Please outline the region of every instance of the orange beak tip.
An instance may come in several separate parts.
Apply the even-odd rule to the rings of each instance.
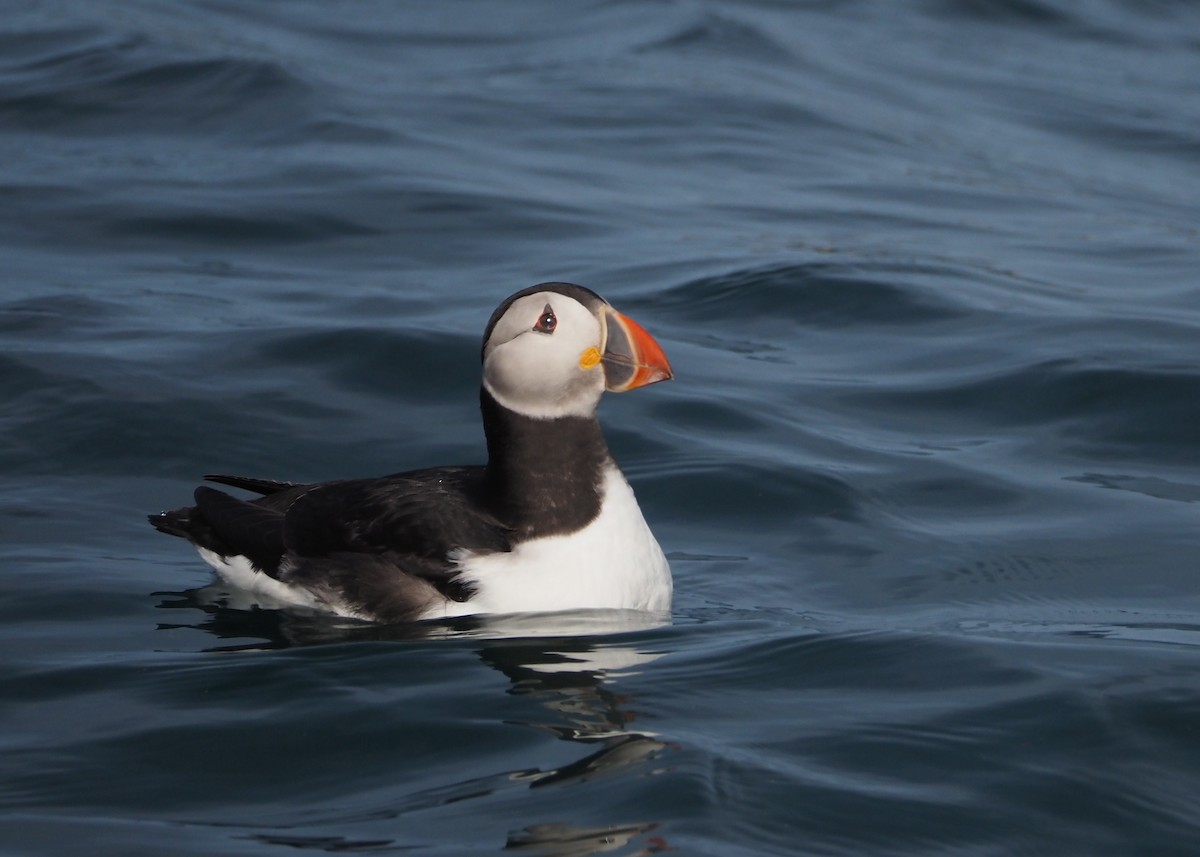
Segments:
[[[627,380],[623,379],[609,388],[614,391],[624,391],[674,378],[674,373],[661,346],[645,329],[628,317],[610,309],[613,322],[620,327],[619,335],[613,336],[610,330],[610,342],[606,349],[606,356],[610,363],[622,365],[632,371]]]

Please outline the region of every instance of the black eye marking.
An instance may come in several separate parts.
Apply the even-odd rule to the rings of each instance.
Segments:
[[[546,304],[543,311],[539,317],[537,322],[532,329],[538,333],[552,334],[557,326],[557,319],[550,305]]]

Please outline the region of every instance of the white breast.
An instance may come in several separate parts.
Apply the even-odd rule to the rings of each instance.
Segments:
[[[515,613],[585,609],[624,609],[663,613],[670,609],[672,581],[668,562],[645,521],[632,490],[620,471],[613,466],[604,477],[602,510],[596,519],[582,530],[569,535],[545,537],[520,544],[513,552],[482,555],[466,553],[459,558],[462,579],[476,585],[476,595],[466,602],[448,602],[429,611],[423,618],[490,613]]]

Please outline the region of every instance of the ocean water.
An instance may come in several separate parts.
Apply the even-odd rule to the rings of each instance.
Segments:
[[[560,4],[47,0],[6,5],[0,33],[0,854],[277,855],[305,852],[582,855],[1196,855],[1200,837],[1200,5],[1165,0],[619,1]],[[676,574],[672,623],[642,628],[591,614],[438,627],[358,627],[252,607],[219,592],[195,551],[148,528],[144,514],[184,504],[204,472],[315,480],[483,460],[477,412],[478,338],[493,307],[511,291],[551,278],[589,284],[659,337],[677,372],[676,381],[605,400],[601,419]]]

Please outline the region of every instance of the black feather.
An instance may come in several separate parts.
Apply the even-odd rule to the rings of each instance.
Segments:
[[[451,558],[460,550],[482,553],[511,550],[509,529],[486,509],[483,467],[449,467],[402,473],[379,478],[334,481],[309,485],[245,477],[206,478],[264,494],[248,502],[204,485],[195,490],[196,505],[148,517],[159,531],[181,537],[222,556],[246,556],[256,569],[278,579],[314,590],[322,588],[366,614],[377,615],[383,604],[391,617],[416,611],[433,595],[461,602],[472,595],[471,586],[457,579],[458,568]]]
[[[226,485],[254,492],[261,495],[270,495],[289,489],[298,487],[298,483],[292,482],[228,475],[212,474],[206,474],[203,478],[208,481]]]
[[[318,558],[290,558],[280,574],[287,583],[304,588],[322,600],[349,606],[362,616],[389,623],[417,620],[427,610],[443,602],[450,594],[444,587],[440,588],[423,576],[400,573],[399,568],[411,571],[411,559],[390,554],[336,553]]]
[[[219,539],[219,552],[224,556],[239,555],[246,556],[257,569],[275,577],[285,549],[284,538],[284,513],[255,503],[243,501],[216,489],[200,486],[195,491],[196,511],[211,527]]]

